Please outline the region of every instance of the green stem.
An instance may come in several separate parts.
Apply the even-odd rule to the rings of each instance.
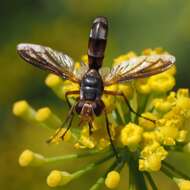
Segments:
[[[182,172],[178,170],[178,169],[164,161],[163,160],[163,165],[171,170],[178,175],[186,179],[190,180],[190,177]]]
[[[162,165],[161,171],[166,175],[173,180],[174,176],[171,171],[170,171],[166,168],[163,166]]]
[[[139,104],[138,113],[141,114],[145,111],[145,108],[146,106],[150,95],[149,94],[147,95],[142,95],[140,96],[138,102],[139,100]]]
[[[97,190],[104,182],[107,175],[107,173],[108,173],[116,167],[118,163],[117,159],[106,172],[99,178],[98,179],[96,182],[89,190]]]
[[[147,190],[147,188],[143,174],[143,173],[138,170],[138,165],[136,161],[135,161],[133,157],[131,157],[129,161],[129,174],[130,172],[129,177],[129,190],[139,190],[144,189],[142,190]]]
[[[158,190],[158,189],[150,173],[148,172],[144,172],[144,173],[148,180],[150,185],[151,185],[152,189],[153,190]]]
[[[48,163],[55,162],[59,161],[70,160],[81,158],[89,156],[97,155],[106,153],[110,153],[110,151],[108,150],[104,151],[106,150],[102,151],[96,150],[92,150],[90,151],[78,154],[76,153],[77,154],[72,154],[68,155],[60,156],[45,158],[47,164]]]
[[[114,153],[112,153],[108,155],[100,160],[97,161],[88,165],[83,169],[75,172],[74,174],[73,172],[73,178],[77,178],[90,171],[96,168],[96,166],[97,166],[112,158],[114,155]]]

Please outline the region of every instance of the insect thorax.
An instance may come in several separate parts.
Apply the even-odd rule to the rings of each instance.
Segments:
[[[102,79],[100,75],[97,70],[91,69],[85,74],[81,82],[80,97],[81,100],[84,100],[93,101],[97,99],[100,99],[102,95],[103,91],[103,84]]]

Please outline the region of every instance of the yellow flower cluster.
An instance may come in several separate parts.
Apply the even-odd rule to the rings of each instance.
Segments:
[[[176,72],[176,67],[175,66],[160,74],[154,75],[145,79],[141,79],[123,84],[116,84],[105,88],[106,90],[115,91],[122,93],[127,97],[131,106],[138,114],[131,113],[129,108],[122,97],[103,95],[102,99],[106,107],[108,113],[110,133],[115,146],[115,150],[118,154],[118,158],[102,177],[100,177],[90,190],[96,190],[103,182],[109,189],[114,189],[119,185],[120,179],[120,171],[126,162],[129,166],[129,170],[134,177],[134,171],[146,173],[151,184],[153,183],[149,172],[163,171],[167,175],[173,179],[178,185],[180,190],[186,190],[190,189],[190,182],[187,180],[174,178],[164,167],[165,160],[170,150],[176,150],[180,147],[182,152],[190,152],[189,124],[190,118],[190,99],[188,89],[180,89],[176,92],[170,90],[175,86],[175,80],[174,76]],[[41,155],[28,150],[24,151],[19,158],[19,164],[22,166],[39,166],[46,163],[57,161],[77,158],[103,152],[105,156],[103,159],[91,164],[80,170],[72,174],[64,171],[53,170],[47,178],[47,184],[52,187],[65,185],[74,179],[84,174],[93,169],[100,164],[114,157],[116,153],[108,148],[111,145],[105,124],[105,117],[103,115],[94,119],[93,123],[92,134],[90,134],[89,127],[85,124],[78,128],[72,128],[65,135],[64,140],[71,142],[76,149],[84,149],[88,152],[83,155],[74,154],[59,157],[47,158]],[[30,123],[56,130],[57,135],[54,135],[50,138],[52,143],[58,143],[62,141],[62,136],[66,130],[65,128],[59,129],[62,124],[62,120],[47,107],[36,110],[29,105],[26,101],[17,101],[13,107],[13,113]],[[75,90],[79,90],[79,85],[69,81],[64,81],[57,76],[49,74],[45,81],[46,85],[52,89],[58,97],[65,100],[65,95],[67,91]],[[137,56],[133,51],[115,58],[113,64],[118,64],[131,58]],[[159,54],[165,52],[160,48],[154,49],[147,49],[142,52],[143,55]],[[72,95],[68,97],[71,103],[75,102],[76,95]],[[86,54],[82,59],[85,64],[89,61]],[[74,73],[80,67],[80,63],[76,63]],[[166,165],[168,170],[173,168]],[[185,178],[183,174],[181,178]],[[130,168],[133,168],[131,172]]]

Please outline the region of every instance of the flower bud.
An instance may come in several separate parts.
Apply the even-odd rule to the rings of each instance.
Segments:
[[[112,170],[114,171],[109,172],[106,177],[105,182],[106,187],[108,187],[110,189],[114,189],[115,188],[119,185],[120,179],[120,174],[116,171]]]
[[[29,166],[39,166],[45,163],[46,161],[46,160],[43,155],[38,154],[33,152],[30,150],[26,150],[24,151],[23,151],[19,158],[19,162],[20,166],[24,167]]]
[[[140,142],[142,138],[143,130],[143,128],[133,123],[130,123],[128,124],[122,129],[121,134],[121,141],[123,145],[127,145],[130,149],[132,151],[136,150],[136,149]]]
[[[51,172],[47,178],[47,182],[48,186],[53,187],[62,186],[68,184],[72,179],[72,174],[68,173],[69,172],[63,171],[54,170],[52,171]]]
[[[179,178],[174,178],[174,180],[177,184],[180,190],[190,190],[190,180],[186,180]]]
[[[43,107],[45,108],[41,108],[37,111],[36,116],[36,120],[41,123],[42,123],[51,128],[59,128],[62,124],[61,120],[55,115],[54,115],[48,107]]]
[[[23,100],[19,101],[18,101],[14,103],[13,108],[13,112],[15,115],[20,117],[27,121],[31,122],[35,122],[35,115],[36,113],[34,109],[29,105],[27,101]]]

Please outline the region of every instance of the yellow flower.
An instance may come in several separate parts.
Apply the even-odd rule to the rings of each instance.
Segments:
[[[187,136],[188,132],[187,130],[180,130],[178,133],[177,139],[175,139],[179,142],[185,142],[187,140]]]
[[[176,66],[174,64],[172,67],[165,71],[167,73],[171,75],[175,75],[176,73]]]
[[[156,126],[157,125],[153,122],[154,120],[156,123],[157,117],[155,115],[149,112],[144,112],[146,113],[141,114],[142,117],[139,117],[139,122],[137,123],[145,129],[143,130],[153,130]],[[152,121],[148,120],[148,119],[151,119]],[[145,118],[149,118],[147,119],[145,119]],[[143,117],[144,117],[146,117],[144,118]]]
[[[143,50],[142,53],[144,55],[149,55],[156,54],[160,54],[164,52],[163,48],[158,47],[158,48],[153,49],[149,48]]]
[[[180,190],[190,190],[190,180],[187,180],[175,178],[174,180],[175,180]]]
[[[21,117],[21,118],[30,122],[35,122],[35,117],[36,111],[29,105],[27,101],[23,100],[19,101],[18,101],[14,103],[13,108],[13,114],[15,114],[17,116]]]
[[[72,179],[72,174],[68,173],[69,172],[63,171],[54,170],[52,171],[51,172],[47,178],[47,182],[48,186],[53,187],[65,185],[69,183]]]
[[[132,51],[131,51],[126,54],[121,55],[118,57],[114,59],[114,64],[119,64],[124,61],[129,60],[131,58],[136,57],[136,53]]]
[[[58,144],[64,140],[66,142],[70,140],[72,136],[72,134],[70,130],[69,129],[65,135],[66,128],[58,128],[55,133],[57,135],[52,135],[49,140],[51,143]],[[65,134],[64,137],[65,138],[62,138],[63,134]]]
[[[184,89],[179,89],[181,90],[178,90],[177,94],[176,107],[179,107],[182,111],[182,115],[187,118],[189,118],[190,116],[190,98],[188,96],[189,93],[188,90]]]
[[[131,85],[131,83],[127,83],[123,84],[118,84],[118,88],[117,92],[119,92],[123,93],[126,97],[131,98],[133,95],[133,89]]]
[[[146,146],[145,147],[141,152],[141,159],[139,161],[139,170],[142,171],[150,171],[148,172],[155,171],[159,171],[161,167],[161,161],[165,159],[168,153],[167,152],[163,147],[158,144],[160,143],[155,142],[151,144]]]
[[[155,141],[160,142],[160,137],[158,132],[156,131],[152,131],[148,132],[143,132],[142,141],[142,145],[145,146],[149,145],[155,142]]]
[[[160,98],[161,99],[154,99],[153,104],[153,105],[158,112],[163,112],[163,113],[167,112],[171,109],[172,105],[171,103],[165,100]]]
[[[148,81],[149,84],[152,91],[159,93],[162,93],[167,92],[173,88],[175,84],[175,80],[173,76],[164,72],[156,75],[151,76]]]
[[[105,95],[105,93],[102,97],[102,99],[104,103],[107,110],[107,112],[111,112],[115,107],[116,97],[112,95]],[[112,85],[104,88],[106,89],[104,90],[113,91],[117,91],[118,89],[118,85]]]
[[[81,148],[89,148],[91,149],[95,147],[96,143],[94,139],[93,140],[91,136],[89,136],[89,130],[88,126],[84,125],[86,126],[83,126],[83,129],[82,129],[80,137],[78,141],[79,144],[74,146],[76,146],[76,147],[80,145],[81,145]]]
[[[110,188],[108,189],[113,189],[117,187],[119,185],[120,179],[120,174],[116,171],[113,170],[109,172],[106,177],[105,182],[106,187]]]
[[[127,145],[131,151],[135,151],[140,142],[142,138],[143,128],[133,123],[130,123],[126,125],[121,131],[121,141],[123,145]]]
[[[138,93],[143,94],[149,94],[151,92],[151,88],[148,82],[148,79],[139,79],[135,80],[135,87]]]
[[[59,128],[62,124],[61,120],[55,115],[54,115],[50,109],[51,108],[45,107],[41,108],[37,111],[37,112],[35,117],[38,122],[42,123],[51,128],[55,128],[53,129]]]
[[[86,65],[88,62],[88,55],[86,54],[82,56],[81,59]]]
[[[63,84],[63,82],[61,78],[54,74],[49,74],[46,79],[45,82],[47,86],[52,88],[57,87],[58,87],[58,86]]]
[[[161,160],[157,155],[153,154],[151,155],[145,159],[140,159],[139,162],[139,170],[142,171],[147,171],[151,172],[155,171],[159,171],[161,167]]]
[[[173,145],[175,144],[175,140],[178,136],[179,130],[177,126],[176,125],[175,120],[165,120],[165,121],[162,126],[160,124],[159,131],[162,138],[163,144],[168,145]]]
[[[20,166],[24,167],[29,166],[39,166],[46,162],[45,158],[41,155],[33,152],[32,151],[27,149],[28,150],[23,151],[19,158],[19,162]]]
[[[68,91],[79,90],[79,85],[76,83],[74,83],[68,80],[63,81],[61,78],[53,74],[49,74],[46,79],[45,82],[48,87],[49,87],[54,91],[56,95],[60,97],[60,98],[65,100],[65,93]],[[76,97],[76,95],[70,95],[72,96],[68,96],[71,97]]]

